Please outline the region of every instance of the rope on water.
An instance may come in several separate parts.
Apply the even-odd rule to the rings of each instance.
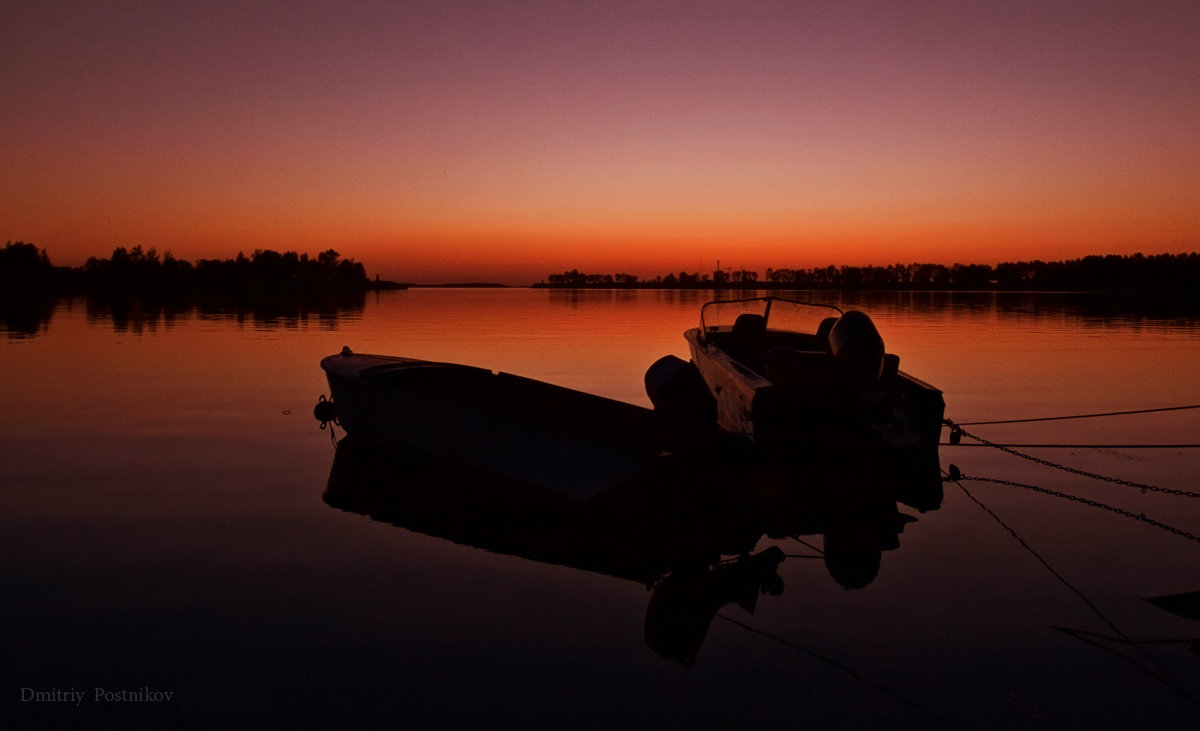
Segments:
[[[797,534],[789,537],[790,538],[810,549],[820,556],[824,556],[824,551],[816,546],[802,539]]]
[[[956,728],[960,725],[920,703],[902,695],[893,689],[879,682],[872,680],[848,665],[833,658],[780,636],[752,626],[718,611],[715,617],[752,634],[764,637],[802,654],[838,669],[842,671],[858,682],[882,693],[935,721]]]
[[[1152,678],[1183,698],[1195,707],[1200,707],[1200,701],[1191,695],[1159,660],[1139,644],[1133,642],[1091,599],[1056,570],[1051,564],[996,513],[969,491],[962,483],[965,478],[952,464],[949,472],[943,471],[943,478],[947,481],[952,482],[973,502],[984,511],[1000,526],[1006,531],[1028,552],[1058,581],[1084,603],[1100,621],[1106,625],[1116,638],[1130,645],[1144,658],[1145,662],[1128,655],[1120,655]]]
[[[1060,416],[985,421],[967,422],[959,426],[970,426],[1051,421],[1115,416],[1195,409],[1200,409],[1200,404],[1132,410]]]
[[[1015,487],[1079,503],[1144,523],[1181,537],[1200,543],[1200,536],[1147,517],[1144,513],[1137,513],[1093,500],[1030,484],[1009,480],[961,475],[956,465],[951,465],[948,473],[944,473],[944,480],[958,484],[964,481],[970,481]]]
[[[1116,444],[1112,443],[1100,444],[1043,443],[1019,443],[993,444],[965,444],[950,442],[942,442],[937,446],[986,447],[1037,448],[1072,449],[1189,449],[1200,448],[1200,444],[1188,444],[1184,443],[1172,444]]]
[[[1012,455],[1041,465],[1097,480],[1136,488],[1144,492],[1149,491],[1193,498],[1200,498],[1200,493],[1156,486],[1107,476],[1089,472],[1021,452],[1009,446],[994,443],[984,438],[965,431],[957,424],[950,420],[945,420],[945,424],[951,428],[950,444],[957,444],[963,435],[986,446],[990,446]]]

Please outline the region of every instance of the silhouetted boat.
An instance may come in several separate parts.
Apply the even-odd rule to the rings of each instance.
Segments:
[[[884,343],[871,319],[865,313],[772,297],[708,302],[702,309],[700,326],[684,332],[693,357],[690,363],[669,355],[654,363],[646,374],[646,388],[655,408],[675,429],[695,429],[697,424],[711,424],[726,434],[738,435],[756,443],[880,444],[892,447],[938,444],[945,405],[940,390],[899,370],[899,357],[885,352]]]
[[[504,481],[571,500],[585,500],[643,471],[661,452],[653,413],[648,409],[522,377],[469,366],[389,356],[361,354],[345,349],[320,361],[331,390],[333,410],[344,431],[365,440],[398,442],[438,455],[461,461]]]

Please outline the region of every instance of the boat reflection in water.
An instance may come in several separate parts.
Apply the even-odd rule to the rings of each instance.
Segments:
[[[658,654],[691,666],[719,609],[732,603],[752,613],[761,595],[777,596],[785,589],[777,568],[786,558],[773,539],[821,535],[828,573],[843,587],[856,588],[868,585],[880,570],[882,552],[899,547],[899,535],[915,518],[900,511],[898,502],[922,512],[939,508],[943,491],[935,448],[845,455],[831,451],[779,460],[754,452],[678,452],[647,461],[638,473],[581,501],[525,482],[511,475],[480,469],[479,463],[432,453],[398,441],[370,441],[350,435],[338,444],[324,499],[330,506],[464,545],[631,580],[653,589],[645,615],[645,642]]]

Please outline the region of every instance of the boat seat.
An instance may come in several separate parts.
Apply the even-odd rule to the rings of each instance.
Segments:
[[[817,341],[828,351],[830,347],[829,335],[838,319],[837,317],[829,317],[822,320],[818,327],[816,334]]]
[[[767,352],[765,377],[774,384],[786,388],[800,388],[807,389],[829,383],[833,375],[835,363],[826,351],[818,350],[804,350],[787,347],[776,347]]]
[[[766,364],[767,348],[766,321],[763,316],[751,313],[744,313],[737,317],[731,331],[726,352],[733,358],[747,367],[759,373],[764,371]]]
[[[767,357],[766,377],[773,384],[774,402],[793,427],[803,430],[824,429],[844,418],[846,395],[844,376],[837,363],[829,353],[819,350],[804,350],[786,347],[777,347],[770,350]]]

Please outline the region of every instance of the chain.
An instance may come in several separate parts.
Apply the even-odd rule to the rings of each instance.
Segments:
[[[1200,498],[1200,493],[1145,484],[1098,474],[1056,463],[1048,460],[1024,453],[1007,446],[994,443],[984,438],[968,432],[950,420],[944,421],[951,428],[950,443],[956,445],[962,436],[966,436],[986,446],[992,447],[1017,457],[1049,467],[1082,476],[1107,482],[1136,488],[1144,492],[1149,491],[1193,498]]]
[[[964,481],[975,481],[1017,487],[1079,503],[1106,511],[1151,525],[1173,534],[1195,541],[1200,543],[1200,536],[1182,530],[1147,517],[1144,513],[1136,513],[1093,500],[1049,489],[1034,485],[1001,479],[965,476],[958,473],[956,467],[952,466],[951,472],[946,479],[957,482]]]

